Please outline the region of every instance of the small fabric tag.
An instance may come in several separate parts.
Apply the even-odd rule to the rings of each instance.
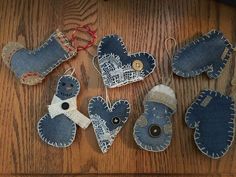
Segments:
[[[228,47],[225,47],[225,48],[221,56],[221,59],[224,60],[228,53],[230,51]]]
[[[212,98],[211,96],[206,96],[206,98],[201,102],[201,106],[206,107],[210,102]]]

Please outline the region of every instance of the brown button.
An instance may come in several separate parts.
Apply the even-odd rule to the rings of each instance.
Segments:
[[[143,65],[142,61],[141,61],[137,59],[138,60],[134,60],[132,64],[133,69],[137,71],[141,71],[143,69]]]

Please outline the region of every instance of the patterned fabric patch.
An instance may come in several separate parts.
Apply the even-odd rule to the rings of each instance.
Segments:
[[[139,52],[131,54],[128,54],[127,50],[124,44],[122,39],[117,35],[110,35],[104,37],[101,41],[98,46],[98,62],[101,70],[103,81],[106,86],[110,88],[118,87],[134,82],[142,80],[147,76],[152,73],[156,66],[156,62],[155,58],[151,55],[147,53],[143,52]]]
[[[105,153],[108,151],[112,144],[115,138],[128,119],[129,114],[130,112],[130,108],[129,104],[127,100],[119,100],[114,103],[110,109],[107,104],[103,98],[99,96],[98,97],[94,97],[90,100],[88,108],[90,119],[91,119],[96,136],[98,144],[102,152]]]

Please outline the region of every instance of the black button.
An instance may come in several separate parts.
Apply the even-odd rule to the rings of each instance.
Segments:
[[[120,123],[120,119],[118,117],[114,117],[112,120],[112,123],[115,124],[115,125]]]
[[[63,102],[61,106],[63,110],[67,110],[69,108],[69,104],[66,102],[64,102],[64,104]]]
[[[161,134],[161,130],[160,126],[159,126],[155,124],[151,125],[150,124],[149,130],[149,134],[153,137],[157,137]]]

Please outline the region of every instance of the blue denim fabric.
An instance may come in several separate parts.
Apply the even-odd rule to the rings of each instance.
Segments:
[[[171,116],[176,111],[166,105],[167,104],[159,103],[162,101],[157,99],[155,100],[148,100],[148,99],[144,101],[145,112],[139,117],[135,123],[134,127],[133,132],[134,139],[138,146],[143,149],[148,151],[157,152],[163,151],[170,145],[172,137],[172,129]],[[159,133],[155,134],[156,133],[151,130],[155,127],[159,128]]]
[[[200,151],[204,154],[211,158],[216,159],[221,157],[226,154],[234,140],[235,124],[234,116],[235,114],[234,106],[234,102],[232,98],[221,94],[219,92],[208,90],[203,90],[200,94],[188,109],[185,116],[185,120],[188,127],[195,129],[194,138],[196,144]]]
[[[76,49],[71,46],[68,39],[64,36],[65,35],[58,30],[52,34],[40,47],[32,51],[22,47],[17,48],[12,46],[12,43],[7,44],[3,50],[5,53],[3,60],[8,64],[10,68],[21,81],[23,84],[34,85],[39,83],[43,80],[46,75],[63,62],[73,57],[76,53]],[[13,44],[19,46],[21,44]]]
[[[173,60],[172,69],[175,74],[184,77],[193,77],[198,75],[204,72],[206,72],[209,78],[214,79],[218,78],[228,60],[232,55],[233,51],[233,47],[231,43],[223,36],[223,33],[216,30],[213,30],[208,33],[204,35],[196,40],[192,42],[176,53]]]
[[[106,102],[102,97],[98,96],[97,97],[93,97],[89,102],[88,110],[90,119],[91,119],[98,143],[98,144],[100,148],[103,153],[107,152],[108,150],[111,146],[115,138],[128,119],[129,114],[130,110],[129,103],[127,100],[119,100],[114,103],[111,108],[109,108]]]
[[[103,81],[106,86],[110,88],[118,87],[124,85],[134,82],[142,80],[147,76],[152,73],[156,66],[156,61],[154,57],[150,54],[145,52],[139,52],[131,54],[128,54],[127,50],[121,38],[117,35],[109,35],[104,37],[101,41],[98,46],[98,61],[102,74]],[[132,64],[136,59],[143,64],[143,67],[138,70],[133,69]]]
[[[74,140],[76,133],[76,124],[72,121],[65,115],[61,114],[53,118],[48,114],[45,114],[39,121],[37,127],[40,138],[46,143],[55,147],[59,147],[61,148],[66,147],[71,145]],[[63,100],[71,98],[75,96],[79,93],[80,89],[80,84],[78,80],[74,77],[70,75],[63,75],[59,80],[57,85],[56,96]]]

